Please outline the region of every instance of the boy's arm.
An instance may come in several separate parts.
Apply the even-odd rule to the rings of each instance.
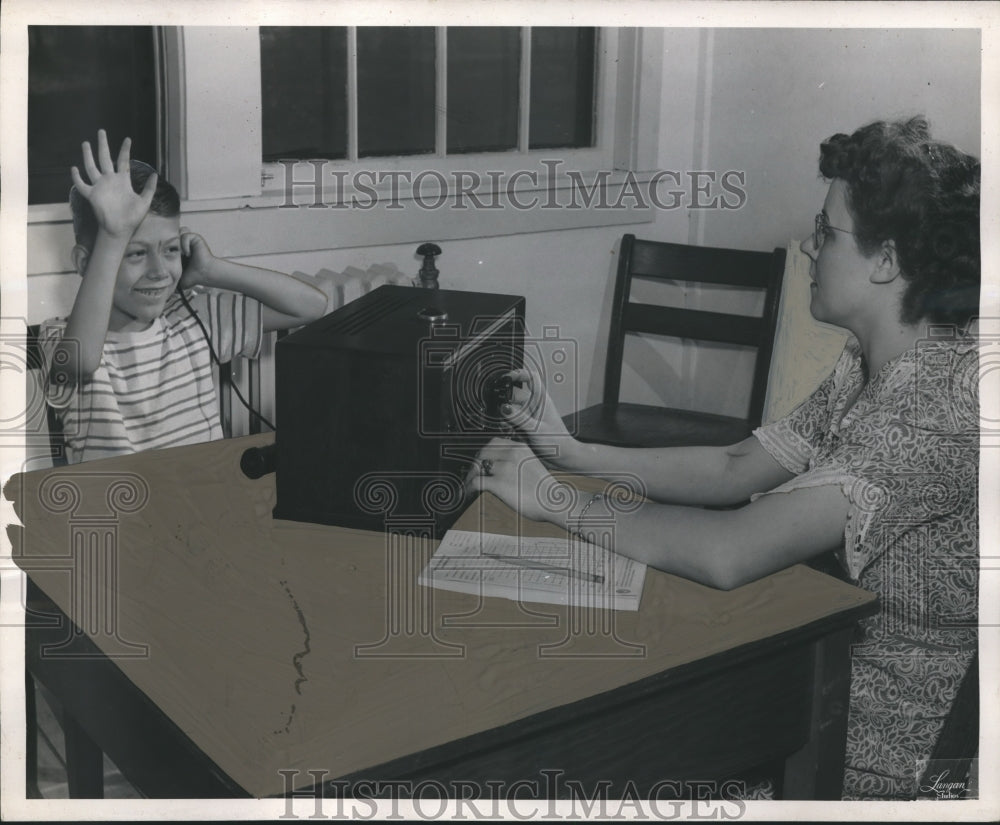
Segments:
[[[61,342],[53,354],[51,375],[62,382],[77,384],[90,378],[99,365],[108,328],[118,270],[132,235],[147,213],[156,187],[156,174],[150,175],[141,194],[136,194],[132,188],[130,172],[130,139],[125,138],[120,149],[116,171],[111,159],[106,134],[102,129],[98,134],[98,166],[95,162],[89,142],[83,142],[83,163],[92,184],[86,184],[75,165],[70,172],[77,191],[90,203],[97,219],[98,229],[92,251],[78,246],[74,252],[83,277]]]
[[[63,340],[53,353],[51,374],[68,383],[77,384],[88,381],[99,365],[108,328],[114,290],[118,271],[128,240],[110,236],[99,230],[92,252],[87,257],[82,279],[71,311],[68,318]]]
[[[265,332],[299,326],[317,319],[325,313],[327,302],[326,296],[320,289],[297,278],[275,271],[238,263],[213,256],[204,239],[182,227],[181,241],[183,254],[190,259],[179,286],[186,288],[197,284],[244,294],[259,301],[262,305],[263,328]]]

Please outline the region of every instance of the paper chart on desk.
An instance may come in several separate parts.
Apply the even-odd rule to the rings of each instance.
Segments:
[[[417,580],[421,585],[477,595],[502,597],[523,602],[558,604],[635,611],[639,607],[647,566],[580,540],[516,536],[451,530],[447,532],[434,555]]]

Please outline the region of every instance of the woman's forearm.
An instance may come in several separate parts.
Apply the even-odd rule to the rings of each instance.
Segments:
[[[730,505],[746,501],[752,493],[770,489],[792,476],[766,453],[755,438],[751,437],[742,442],[725,447],[627,448],[584,443],[568,439],[559,444],[559,457],[552,463],[569,472],[600,477],[633,478],[639,480],[633,486],[643,495],[656,501],[690,505]]]
[[[601,498],[590,504],[586,518],[597,519],[601,532],[610,531],[610,535],[596,538],[599,544],[656,568],[719,589],[732,589],[810,558],[841,543],[848,510],[847,500],[835,484],[764,497],[752,504],[734,510],[716,510],[646,502],[634,509],[619,506],[610,498]],[[571,532],[580,531],[589,541],[588,528],[573,512],[553,514],[551,520]]]
[[[721,510],[661,503],[613,494],[610,490],[592,496],[578,493],[566,480],[552,474],[532,448],[517,440],[494,438],[481,451],[465,482],[469,491],[478,490],[494,494],[526,519],[550,522],[595,543],[665,571],[723,589],[739,586],[833,547],[842,542],[849,504],[838,483],[791,490],[764,496],[737,509]],[[626,472],[633,478],[641,479],[650,466],[642,463],[641,451],[635,451],[636,462],[612,468],[605,474],[617,477]],[[755,464],[762,455],[772,461],[762,448],[745,445],[735,459]],[[656,469],[660,475],[679,453],[665,451]],[[685,484],[660,484],[658,492],[684,489]],[[713,474],[707,471],[704,479],[686,486],[696,489]],[[621,458],[621,451],[610,450],[605,454],[611,459]],[[606,452],[595,449],[595,456]]]

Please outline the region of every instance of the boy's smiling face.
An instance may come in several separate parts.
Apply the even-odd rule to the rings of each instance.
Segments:
[[[109,331],[137,331],[147,329],[162,312],[167,300],[173,293],[182,274],[182,265],[179,216],[165,217],[150,213],[144,219],[131,237],[118,271],[109,323]]]

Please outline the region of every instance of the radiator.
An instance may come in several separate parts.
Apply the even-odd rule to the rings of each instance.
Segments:
[[[293,277],[314,284],[327,296],[326,314],[385,284],[411,286],[414,278],[403,273],[393,264],[375,264],[365,270],[349,265],[342,273],[323,268],[313,275],[297,271],[292,273]],[[259,358],[254,361],[247,359],[235,359],[232,365],[233,382],[256,410],[277,427],[274,397],[274,348],[277,336],[274,332],[265,335]],[[235,396],[231,401],[232,436],[242,436],[251,432],[250,415]]]

